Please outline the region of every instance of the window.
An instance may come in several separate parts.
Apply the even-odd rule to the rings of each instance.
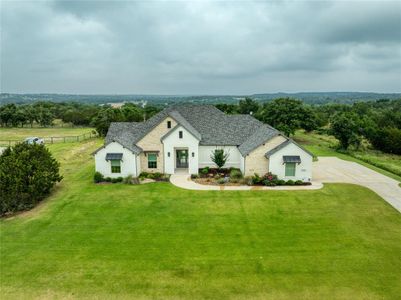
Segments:
[[[157,155],[153,153],[150,153],[146,156],[148,156],[148,168],[157,168]]]
[[[289,162],[287,163],[285,163],[285,176],[295,176],[296,167],[296,163],[291,162],[291,163]]]
[[[170,152],[167,153],[168,157],[170,157]]]
[[[193,151],[192,153],[192,157],[195,157],[195,153]]]
[[[179,131],[179,137],[180,139],[183,138],[183,132],[181,131]]]
[[[121,161],[119,160],[113,160],[109,161],[111,162],[111,173],[121,173]]]
[[[171,121],[167,121],[167,128],[171,128]]]

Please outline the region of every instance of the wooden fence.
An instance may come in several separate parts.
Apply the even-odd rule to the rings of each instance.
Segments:
[[[93,138],[98,137],[98,134],[90,132],[81,135],[73,136],[69,136],[49,137],[39,137],[39,138],[43,139],[45,144],[61,143],[78,142]],[[15,144],[23,142],[25,140],[0,140],[0,147],[5,147],[15,145]]]

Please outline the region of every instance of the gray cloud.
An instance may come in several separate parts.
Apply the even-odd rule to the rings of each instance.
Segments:
[[[89,1],[1,2],[1,92],[121,93],[152,93],[193,94],[273,92],[278,91],[350,90],[399,92],[401,88],[401,2],[368,1],[342,2],[289,2],[285,1],[265,2],[167,2],[93,1]]]

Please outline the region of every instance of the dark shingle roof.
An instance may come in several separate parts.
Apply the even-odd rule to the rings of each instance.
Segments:
[[[219,110],[214,105],[189,105],[185,104],[170,106],[146,121],[141,123],[112,123],[106,137],[106,144],[113,140],[118,142],[135,153],[139,153],[143,150],[135,145],[140,140],[163,120],[169,116],[174,119],[200,140],[200,145],[226,145],[239,146],[240,151],[244,156],[264,142],[278,134],[277,130],[257,120],[249,115],[228,115]]]
[[[110,143],[115,141],[119,143],[136,154],[142,153],[142,149],[136,145],[134,141],[136,141],[140,135],[143,130],[142,128],[144,123],[130,122],[114,122],[110,125],[105,141],[106,145]]]
[[[253,150],[267,141],[280,134],[279,132],[268,125],[264,124],[258,128],[255,132],[240,145],[238,149],[243,156],[248,154]]]
[[[174,110],[168,113],[168,115],[177,121],[177,123],[184,127],[186,129],[195,137],[199,140],[201,140],[201,134],[184,118],[178,111]]]

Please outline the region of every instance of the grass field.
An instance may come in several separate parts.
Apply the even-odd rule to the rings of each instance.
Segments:
[[[62,128],[55,127],[53,128],[42,128],[38,127],[30,128],[4,128],[0,127],[0,140],[22,140],[26,138],[26,137],[37,136],[41,138],[50,137],[54,137],[75,136],[80,135],[91,132],[93,128],[66,127]]]
[[[370,190],[358,186],[342,184],[326,184],[323,190],[304,191],[192,191],[179,189],[168,183],[157,183],[135,186],[121,184],[107,185],[92,184],[93,162],[89,155],[101,142],[96,139],[81,143],[57,144],[49,146],[54,154],[62,163],[62,172],[65,178],[50,198],[35,209],[11,219],[1,220],[0,278],[2,299],[31,299],[84,298],[99,299],[122,298],[250,299],[397,299],[401,293],[401,215]]]
[[[302,131],[297,131],[294,139],[310,151],[316,156],[335,156],[345,160],[354,161],[392,178],[401,182],[401,156],[397,155],[387,154],[382,152],[369,149],[365,149],[362,151],[351,151],[347,154],[337,152],[335,148],[339,142],[335,138],[331,136],[312,133],[306,133]]]

